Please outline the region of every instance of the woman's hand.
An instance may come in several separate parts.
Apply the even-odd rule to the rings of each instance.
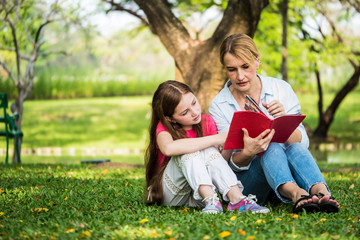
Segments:
[[[285,115],[285,110],[283,104],[281,104],[278,100],[274,100],[268,104],[264,102],[261,104],[266,108],[270,115],[271,115],[275,118],[280,116]]]
[[[247,130],[243,127],[244,137],[244,146],[243,153],[250,156],[254,156],[256,154],[266,151],[275,133],[275,129],[269,130],[271,129],[267,129],[258,135],[257,137],[253,138],[250,137]]]

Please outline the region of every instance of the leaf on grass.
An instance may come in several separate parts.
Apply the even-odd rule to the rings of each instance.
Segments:
[[[247,235],[246,234],[246,232],[244,230],[240,229],[238,229],[238,233],[243,236]]]
[[[143,224],[149,222],[149,220],[145,218],[146,219],[142,219],[141,221],[138,222],[141,224]]]
[[[228,231],[224,231],[220,233],[219,236],[220,238],[224,238],[229,236],[232,234]]]
[[[353,189],[354,188],[354,184],[351,184],[349,188],[349,189]]]

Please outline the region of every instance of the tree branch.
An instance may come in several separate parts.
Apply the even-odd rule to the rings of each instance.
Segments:
[[[269,0],[230,0],[227,7],[224,12],[223,17],[221,21],[217,27],[212,37],[213,44],[217,46],[220,44],[227,35],[240,32],[245,33],[253,37],[259,20],[261,11],[269,4]],[[248,14],[242,14],[246,12]]]
[[[15,77],[12,72],[11,72],[7,66],[4,62],[0,60],[0,64],[9,75],[10,77],[13,81],[16,86],[18,83],[17,79]]]
[[[176,61],[181,59],[182,50],[188,50],[188,47],[191,41],[190,35],[179,19],[174,15],[170,8],[168,3],[164,0],[135,0],[139,7],[143,10],[147,17],[148,21],[153,33],[157,35],[166,48]]]
[[[111,6],[112,7],[107,10],[104,12],[108,13],[111,11],[116,11],[114,10],[122,11],[126,12],[135,17],[139,19],[145,25],[149,27],[151,31],[155,34],[152,30],[151,26],[150,25],[146,19],[135,11],[128,9],[124,7],[119,3],[115,3],[114,0],[102,0],[102,1],[110,4]]]

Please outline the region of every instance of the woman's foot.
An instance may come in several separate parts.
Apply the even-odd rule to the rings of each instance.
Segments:
[[[317,183],[319,184],[316,184],[312,187],[310,192],[317,196],[319,198],[319,202],[318,203],[320,208],[322,212],[328,212],[326,213],[334,212],[338,212],[340,208],[340,206],[338,202],[336,201],[334,197],[332,197],[325,184],[321,183]]]
[[[318,202],[319,202],[319,198],[317,196],[311,195],[301,195],[299,199],[294,203],[293,212],[296,213],[300,213],[304,211],[304,210],[308,213],[312,212],[316,212],[320,211],[320,208]]]
[[[328,213],[337,212],[339,211],[340,207],[339,203],[335,200],[335,198],[330,195],[326,195],[320,192],[316,195],[319,197],[319,206],[321,211],[324,212]]]

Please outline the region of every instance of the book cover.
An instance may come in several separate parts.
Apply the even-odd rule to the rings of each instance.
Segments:
[[[304,119],[307,116],[303,115],[285,115],[272,119],[261,113],[250,111],[238,111],[234,113],[227,138],[224,145],[224,149],[244,149],[244,144],[243,139],[244,135],[242,129],[243,128],[247,129],[249,136],[253,138],[256,137],[266,129],[275,129],[275,133],[271,141],[271,142],[284,143]]]

